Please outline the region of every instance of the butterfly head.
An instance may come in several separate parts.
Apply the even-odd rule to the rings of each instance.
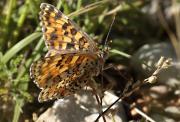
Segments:
[[[102,47],[101,45],[100,50],[101,50],[100,53],[101,51],[100,56],[103,60],[104,63],[105,61],[108,57],[110,48],[109,44],[110,45],[111,42],[112,44],[112,40],[108,40],[109,35],[110,33],[115,20],[115,16],[117,15],[114,15],[113,19],[108,32],[105,40],[100,43],[102,43]]]
[[[100,48],[99,54],[100,59],[101,57],[103,64],[107,58],[108,58],[109,54],[110,47],[106,45],[107,46],[100,46],[100,47],[99,50]]]

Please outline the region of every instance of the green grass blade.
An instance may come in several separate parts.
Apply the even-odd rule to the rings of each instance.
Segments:
[[[131,55],[128,54],[115,49],[110,50],[111,53],[117,54],[127,58],[131,58]]]
[[[22,111],[22,109],[21,109],[24,104],[24,100],[22,99],[17,99],[16,102],[13,116],[13,121],[11,122],[18,122],[20,115],[20,114]]]
[[[7,52],[2,58],[2,62],[7,63],[15,54],[16,56],[16,52],[17,53],[33,41],[41,36],[41,33],[40,32],[37,32],[33,33],[20,41],[9,50]]]
[[[92,10],[97,8],[103,4],[106,4],[104,3],[109,2],[109,0],[101,0],[103,1],[99,1],[88,5],[84,7],[77,10],[76,11],[69,14],[68,17],[77,16]]]

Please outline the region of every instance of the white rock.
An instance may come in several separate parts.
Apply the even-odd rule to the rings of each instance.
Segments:
[[[44,113],[40,115],[37,121],[38,122],[94,122],[94,120],[98,117],[99,113],[98,106],[97,102],[94,96],[90,90],[83,90],[77,94],[70,96],[62,100],[57,100],[51,108],[47,109]],[[126,121],[126,116],[125,116],[123,108],[120,102],[119,102],[111,108],[114,114],[113,119],[110,111],[109,114],[105,116],[107,122],[115,120],[117,122],[122,122]],[[103,99],[103,108],[104,110],[118,98],[114,95],[108,92],[105,92],[105,95]],[[103,122],[103,120],[104,119],[100,118],[99,122]]]
[[[157,63],[161,56],[163,56],[167,58],[172,58],[173,64],[170,68],[167,69],[160,73],[160,76],[158,76],[158,81],[162,82],[174,87],[175,86],[180,84],[179,80],[178,79],[178,74],[180,74],[180,66],[178,62],[177,61],[176,55],[173,48],[170,43],[164,42],[163,43],[149,44],[147,44],[141,47],[132,57],[131,64],[138,77],[138,79],[143,79],[150,76],[155,70],[155,66],[153,66]],[[172,81],[173,78],[173,83]]]

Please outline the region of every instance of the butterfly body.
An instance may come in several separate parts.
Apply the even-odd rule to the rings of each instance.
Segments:
[[[45,58],[39,60],[35,62],[31,65],[30,72],[31,77],[37,85],[42,90],[39,95],[39,101],[41,102],[53,99],[63,98],[64,97],[73,94],[82,88],[95,76],[99,74],[103,61],[101,54],[102,53],[99,49],[96,43],[84,32],[80,30],[78,26],[60,11],[50,4],[42,3],[40,7],[41,8],[40,17],[42,28],[43,35],[45,40],[45,43],[48,49],[48,53],[46,54]]]

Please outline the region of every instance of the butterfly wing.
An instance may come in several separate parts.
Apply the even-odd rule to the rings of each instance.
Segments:
[[[65,15],[60,11],[53,6],[49,4],[45,3],[42,3],[40,7],[41,8],[40,17],[42,28],[43,33],[45,40],[46,46],[47,46],[49,50],[54,50],[51,52],[56,52],[61,54],[69,52],[68,53],[73,52],[71,53],[83,51],[86,52],[95,52],[95,51],[97,47],[95,42],[84,32],[79,29],[79,27]]]
[[[43,89],[42,90],[39,96],[39,101],[44,101],[55,98],[61,98],[68,95],[73,92],[74,88],[74,92],[84,86],[85,78],[87,79],[87,78],[96,74],[91,73],[91,75],[87,72],[92,72],[96,73],[95,68],[96,70],[97,64],[97,57],[90,56],[79,54],[60,54],[62,55],[57,55],[49,57],[46,57],[35,62],[31,65],[30,71],[30,75],[39,88]],[[82,84],[77,82],[81,81],[83,83]],[[88,73],[88,75],[84,74]],[[85,77],[82,79],[80,78]]]
[[[49,51],[46,56],[46,57],[39,60],[35,62],[31,65],[30,72],[31,77],[37,85],[42,90],[39,95],[39,102],[50,100],[48,99],[62,98],[77,91],[79,89],[86,84],[87,80],[99,72],[99,65],[98,61],[99,57],[97,54],[98,49],[96,44],[87,34],[82,31],[66,16],[60,11],[50,4],[42,3],[40,7],[41,8],[40,17],[42,27],[43,35],[44,36],[46,45]]]

